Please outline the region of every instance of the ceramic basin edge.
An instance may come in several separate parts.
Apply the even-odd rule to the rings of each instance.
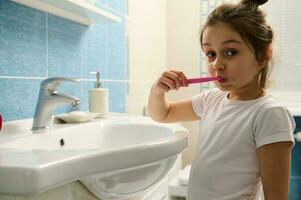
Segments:
[[[149,124],[161,126],[170,129],[172,134],[162,138],[141,142],[118,148],[115,146],[111,148],[97,149],[81,149],[71,150],[73,149],[62,150],[56,149],[52,150],[36,149],[0,148],[0,174],[0,180],[6,180],[5,182],[0,181],[0,193],[7,194],[14,194],[21,195],[37,193],[44,191],[57,186],[63,184],[76,180],[89,175],[115,170],[119,170],[138,166],[160,161],[180,153],[187,147],[187,137],[188,131],[183,127],[175,125],[163,125],[157,124],[148,120],[146,122],[137,120],[142,124]],[[116,119],[115,124],[122,123]],[[62,131],[69,129],[66,125],[66,129],[62,128]],[[81,125],[84,126],[89,126],[89,123]],[[27,132],[25,137],[30,137]],[[125,126],[128,120],[124,120]],[[135,122],[135,117],[131,122]],[[1,139],[0,144],[1,147]]]

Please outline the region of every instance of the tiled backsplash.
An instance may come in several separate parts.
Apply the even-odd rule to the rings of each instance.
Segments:
[[[80,79],[81,84],[62,83],[59,89],[61,91],[81,98],[81,107],[76,109],[88,110],[88,90],[94,87],[93,81],[94,76],[89,74],[90,71],[101,71],[101,78],[105,80],[103,86],[109,89],[110,99],[110,111],[115,112],[125,112],[125,97],[127,93],[127,47],[125,35],[125,24],[124,20],[120,23],[112,23],[104,22],[90,26],[86,26],[27,7],[21,5],[7,0],[0,0],[0,89],[1,93],[0,100],[0,110],[5,121],[28,118],[32,118],[34,112],[39,90],[39,85],[41,81],[49,77],[62,76]],[[123,19],[127,13],[127,0],[97,0],[96,5],[113,12],[118,15]],[[68,106],[64,106],[59,108],[56,112],[64,112],[68,111],[72,108]]]
[[[293,149],[292,154],[292,163],[290,183],[291,183],[290,192],[290,200],[300,200],[301,198],[301,142],[296,141],[296,143]],[[301,116],[297,116],[299,117],[295,117],[296,124],[297,124],[296,128],[296,132],[299,131],[301,131]]]

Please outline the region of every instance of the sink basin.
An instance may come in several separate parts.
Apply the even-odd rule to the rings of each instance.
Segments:
[[[18,129],[12,122],[0,136],[0,193],[4,194],[23,195],[42,192],[66,183],[79,180],[96,196],[103,199],[127,199],[138,195],[162,179],[168,172],[173,165],[179,153],[183,151],[187,145],[188,130],[178,125],[157,123],[146,117],[119,115],[112,115],[102,119],[97,119],[90,122],[79,124],[55,124],[52,129],[46,132],[36,133],[24,127]]]

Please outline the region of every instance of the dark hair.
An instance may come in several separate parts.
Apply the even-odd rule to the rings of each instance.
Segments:
[[[212,11],[207,18],[201,30],[200,41],[202,46],[203,33],[206,28],[221,23],[225,24],[229,26],[237,32],[238,32],[244,41],[253,48],[257,59],[266,59],[270,58],[269,51],[271,47],[273,39],[273,32],[271,28],[267,23],[265,17],[266,16],[264,12],[257,7],[267,2],[269,0],[243,0],[237,4],[232,4],[226,3],[219,6]],[[260,87],[265,88],[267,84],[267,81],[270,68],[268,62],[261,71],[260,78]]]

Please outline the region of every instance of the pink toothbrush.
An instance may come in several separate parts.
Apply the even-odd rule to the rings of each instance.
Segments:
[[[199,83],[201,83],[213,81],[217,81],[224,82],[225,80],[225,79],[219,76],[215,76],[217,77],[207,77],[193,78],[187,79],[188,84]]]

